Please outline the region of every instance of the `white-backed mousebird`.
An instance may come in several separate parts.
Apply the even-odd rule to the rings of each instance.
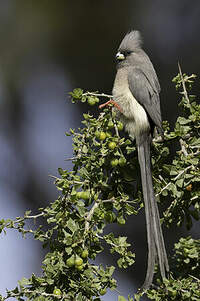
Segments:
[[[156,73],[152,64],[149,58],[142,48],[142,39],[139,31],[132,31],[125,36],[120,45],[116,56],[117,62],[117,71],[113,88],[113,100],[109,101],[114,104],[119,113],[119,116],[125,127],[125,129],[133,139],[136,139],[141,175],[143,195],[145,210],[148,247],[148,260],[146,276],[143,286],[143,289],[149,288],[152,283],[154,273],[155,263],[158,262],[162,278],[166,278],[166,274],[169,270],[168,262],[160,221],[159,213],[152,182],[151,160],[150,147],[155,126],[162,135],[162,124],[159,95],[160,87]]]

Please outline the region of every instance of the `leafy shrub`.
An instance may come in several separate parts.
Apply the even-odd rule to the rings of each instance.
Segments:
[[[116,223],[123,226],[129,216],[137,214],[143,207],[140,183],[138,179],[139,168],[135,143],[128,138],[123,132],[123,125],[118,121],[112,108],[106,108],[96,117],[90,114],[83,114],[83,127],[76,131],[71,129],[67,136],[72,135],[74,155],[71,159],[73,164],[73,171],[58,169],[60,177],[54,177],[56,186],[60,193],[57,199],[46,208],[40,208],[38,214],[32,215],[28,210],[23,217],[19,217],[14,220],[0,220],[0,231],[4,232],[9,228],[17,229],[24,236],[31,233],[35,239],[39,240],[48,251],[42,263],[43,272],[41,278],[33,274],[29,279],[23,278],[15,289],[7,292],[6,297],[0,296],[0,300],[4,300],[14,297],[18,300],[69,300],[85,301],[90,300],[99,301],[101,296],[107,293],[107,289],[114,289],[118,286],[113,276],[114,266],[95,265],[94,261],[97,255],[102,252],[105,243],[109,246],[111,254],[118,253],[117,265],[121,268],[126,268],[134,263],[135,255],[126,237],[116,237],[112,232],[105,235],[104,230],[109,224]],[[179,75],[174,79],[177,89],[181,89],[182,98],[179,104],[181,111],[173,130],[170,130],[168,123],[164,121],[165,139],[162,143],[155,139],[152,148],[152,157],[153,179],[156,195],[159,201],[169,205],[164,213],[163,221],[168,227],[173,223],[179,226],[185,223],[189,230],[192,226],[193,219],[199,220],[199,213],[200,179],[199,174],[200,140],[199,136],[200,126],[200,105],[195,101],[195,97],[187,93],[191,88],[195,76],[182,74],[180,69]],[[200,300],[199,264],[200,252],[200,241],[189,238],[182,238],[175,246],[175,251],[171,262],[169,279],[162,281],[158,273],[157,284],[145,292],[138,292],[135,296],[135,300],[139,300],[141,296],[145,294],[152,300]],[[70,95],[74,103],[87,101],[92,107],[110,95],[86,92],[80,89],[75,89]],[[42,218],[49,224],[46,231],[41,225],[35,230],[26,228],[26,220],[40,220]],[[180,146],[175,155],[171,158],[169,148],[173,142],[178,142]],[[122,295],[117,300],[122,301],[126,300]],[[129,301],[134,299],[129,295]]]

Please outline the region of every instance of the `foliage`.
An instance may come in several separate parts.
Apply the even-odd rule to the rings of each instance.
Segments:
[[[192,219],[199,220],[199,213],[200,209],[199,205],[200,187],[199,167],[200,149],[200,140],[199,136],[200,132],[200,105],[195,100],[195,95],[188,95],[186,88],[190,91],[195,75],[188,76],[182,74],[180,69],[180,74],[172,80],[176,83],[176,87],[180,89],[182,87],[183,91],[179,92],[182,96],[179,106],[181,110],[181,114],[176,121],[173,131],[167,132],[165,136],[169,143],[179,142],[180,147],[170,164],[163,164],[162,169],[163,175],[160,181],[167,184],[158,192],[164,197],[170,198],[171,204],[165,212],[164,214],[165,220],[168,225],[174,222],[177,226],[181,226],[185,221],[188,231],[192,226]]]
[[[185,224],[187,229],[191,229],[194,220],[199,221],[200,205],[199,199],[200,193],[199,160],[200,158],[200,106],[195,100],[195,96],[187,93],[191,90],[195,75],[188,76],[182,73],[179,65],[179,73],[173,80],[182,97],[179,103],[180,111],[180,116],[178,117],[173,130],[170,131],[167,122],[164,123],[165,129],[165,138],[166,142],[163,150],[166,154],[166,159],[159,164],[159,156],[160,146],[154,145],[154,156],[153,161],[157,163],[154,174],[155,186],[158,196],[163,202],[169,200],[170,204],[164,213],[164,222],[169,227],[172,223],[178,226]],[[200,240],[195,240],[190,237],[186,238],[180,238],[179,242],[175,244],[173,256],[170,263],[170,272],[169,279],[166,279],[162,282],[158,274],[156,286],[148,290],[146,293],[150,300],[200,300],[200,269],[199,265],[200,259]],[[175,155],[170,160],[169,153],[169,146],[173,143],[179,143],[179,148]],[[136,294],[136,300],[140,300],[140,298],[144,293]]]
[[[200,258],[200,240],[195,240],[190,237],[186,238],[181,238],[177,244],[175,244],[174,255],[171,261],[171,271],[169,279],[165,279],[162,283],[158,277],[157,280],[157,285],[147,291],[146,293],[150,300],[155,300],[159,301],[166,300],[196,300],[196,301],[200,299],[200,283],[199,274],[200,270],[199,266]],[[142,293],[135,296],[135,300],[140,300],[140,297],[144,294]]]
[[[59,177],[55,177],[55,183],[60,193],[58,199],[45,208],[40,208],[38,215],[31,215],[30,211],[25,212],[25,216],[14,219],[0,220],[0,232],[5,232],[9,228],[17,229],[24,236],[31,233],[36,240],[41,241],[47,252],[42,264],[43,272],[41,278],[33,274],[29,279],[23,278],[15,289],[7,292],[6,297],[0,296],[0,300],[4,300],[14,297],[18,300],[65,300],[75,300],[80,301],[93,300],[98,301],[109,289],[115,289],[117,285],[113,275],[115,267],[111,266],[96,265],[94,261],[98,254],[103,252],[105,243],[109,246],[111,254],[116,253],[118,256],[117,263],[120,268],[126,268],[134,263],[135,255],[132,251],[126,237],[117,237],[112,233],[104,234],[105,228],[114,222],[124,226],[128,216],[137,214],[143,207],[137,155],[135,143],[129,139],[123,131],[123,125],[117,119],[112,107],[103,109],[97,117],[90,114],[83,114],[83,126],[76,131],[72,129],[66,135],[72,135],[74,154],[72,160],[74,170],[70,171],[59,168]],[[152,148],[152,158],[153,178],[156,194],[159,201],[169,205],[164,214],[163,221],[168,227],[173,223],[179,226],[185,223],[187,228],[191,228],[193,219],[199,220],[199,197],[200,193],[199,174],[200,141],[199,137],[200,121],[200,105],[195,102],[194,97],[186,92],[191,89],[195,76],[182,75],[181,69],[179,75],[173,80],[181,91],[182,98],[179,104],[181,113],[176,122],[174,129],[170,130],[167,122],[163,123],[165,131],[165,138],[162,143],[155,139]],[[174,254],[170,266],[170,278],[162,281],[159,274],[155,275],[158,283],[145,292],[138,292],[135,296],[135,300],[139,300],[141,296],[145,294],[152,300],[199,300],[199,271],[200,241],[189,238],[183,238],[175,245]],[[84,92],[80,89],[76,89],[70,93],[73,103],[86,102],[91,106],[98,104],[100,98],[106,98],[111,96],[104,94]],[[33,220],[44,219],[48,224],[47,230],[40,225],[35,231],[26,227],[26,220]],[[170,147],[175,144],[179,145],[178,150],[172,158]],[[119,295],[118,301],[126,301],[125,297]],[[134,301],[130,295],[127,300]]]

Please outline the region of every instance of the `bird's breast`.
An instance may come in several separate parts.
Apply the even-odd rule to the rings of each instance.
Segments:
[[[145,110],[139,103],[132,93],[129,88],[128,80],[127,76],[128,72],[127,71],[126,73],[124,69],[118,69],[114,83],[113,90],[113,99],[119,104],[123,111],[120,117],[125,126],[126,130],[128,131],[130,135],[135,137],[137,141],[137,137],[141,136],[142,134],[150,131],[150,127],[147,115]]]

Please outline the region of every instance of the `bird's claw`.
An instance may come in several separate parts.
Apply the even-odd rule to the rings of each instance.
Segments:
[[[113,104],[122,114],[122,108],[113,100],[111,99],[105,103],[104,103],[99,106],[99,109],[105,108],[103,107],[110,105],[108,104]]]

